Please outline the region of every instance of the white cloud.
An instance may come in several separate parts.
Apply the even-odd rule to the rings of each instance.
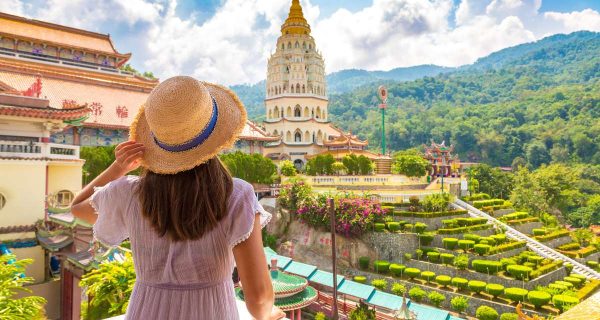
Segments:
[[[382,69],[431,63],[448,66],[456,66],[471,63],[481,57],[503,48],[538,39],[551,34],[585,30],[600,31],[600,13],[590,9],[566,13],[552,12],[540,12],[541,0],[462,0],[456,7],[452,0],[373,0],[372,4],[354,13],[342,8],[327,17],[321,17],[319,7],[306,0],[301,0],[305,15],[311,25],[318,49],[323,52],[328,73],[347,68]],[[289,10],[291,0],[222,0],[213,16],[200,23],[193,16],[182,18],[176,15],[177,0],[106,0],[97,2],[84,0],[0,0],[0,11],[3,11],[104,33],[115,25],[123,26],[125,35],[113,40],[117,48],[122,48],[125,41],[133,47],[133,55],[139,69],[152,71],[161,78],[179,74],[191,75],[205,80],[227,84],[251,83],[264,79],[266,75],[266,62],[280,33],[280,27]]]

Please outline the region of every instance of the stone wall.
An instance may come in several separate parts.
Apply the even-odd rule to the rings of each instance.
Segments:
[[[462,233],[458,233],[460,234],[448,234],[440,235],[438,234],[434,235],[434,238],[430,246],[443,247],[443,244],[442,239],[445,238],[452,238],[463,239],[464,234]],[[468,234],[476,234],[485,237],[495,234],[495,231],[492,227],[492,229],[473,231],[468,232]]]
[[[483,281],[487,283],[495,283],[500,284],[506,287],[524,287],[529,290],[533,290],[538,285],[543,285],[545,286],[557,280],[561,280],[567,276],[566,269],[562,267],[545,275],[527,282],[524,282],[519,280],[500,277],[495,275],[490,275],[470,270],[459,270],[454,267],[411,259],[411,260],[403,262],[408,267],[412,267],[420,269],[422,271],[433,271],[437,275],[447,275],[453,277],[459,277],[471,280],[476,280]]]
[[[543,244],[551,248],[557,248],[557,247],[574,241],[572,239],[570,236],[565,236],[559,238],[544,242],[540,242]]]
[[[354,275],[361,275],[366,277],[368,283],[375,279],[385,278],[388,282],[388,288],[387,292],[390,292],[391,284],[395,282],[403,284],[406,288],[407,292],[414,286],[419,286],[428,292],[433,291],[438,292],[446,297],[446,300],[442,303],[442,307],[448,310],[452,310],[450,303],[451,299],[456,296],[463,296],[469,298],[469,304],[466,313],[469,315],[474,316],[478,307],[485,305],[494,308],[499,314],[511,312],[516,314],[516,304],[510,305],[506,305],[506,304],[481,298],[467,294],[439,289],[433,284],[432,286],[419,284],[408,280],[404,280],[388,276],[357,270]],[[542,316],[546,316],[548,315],[534,310],[524,309],[528,315],[537,314]],[[418,303],[423,304],[428,300],[425,297],[424,301]]]
[[[600,252],[596,252],[584,258],[576,258],[575,260],[581,263],[586,264],[586,261],[599,261],[600,257]]]
[[[419,242],[417,234],[409,233],[392,233],[374,232],[366,234],[363,238],[363,241],[371,246],[376,252],[376,256],[380,259],[394,262],[395,261],[400,261],[406,252],[414,252],[419,246]]]
[[[536,221],[537,222],[532,222],[511,226],[511,227],[522,233],[530,235],[534,233],[532,230],[537,228],[541,228],[544,226],[542,222]]]
[[[515,212],[515,210],[513,209],[501,209],[499,210],[495,210],[493,214],[494,217],[498,218],[504,215],[506,215]]]

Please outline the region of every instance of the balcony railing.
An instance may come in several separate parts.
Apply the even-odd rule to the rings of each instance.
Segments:
[[[33,142],[11,141],[0,141],[0,157],[23,158],[45,158],[55,160],[78,160],[80,151],[79,146],[68,145],[49,143]]]

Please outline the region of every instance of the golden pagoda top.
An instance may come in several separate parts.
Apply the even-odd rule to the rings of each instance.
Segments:
[[[310,26],[304,16],[299,0],[292,0],[292,3],[288,17],[284,23],[281,28],[282,35],[291,34],[310,34]]]

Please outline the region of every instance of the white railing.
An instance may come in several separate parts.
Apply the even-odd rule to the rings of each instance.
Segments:
[[[600,273],[575,260],[560,253],[553,249],[522,233],[484,212],[461,200],[457,199],[452,205],[459,208],[468,210],[469,214],[476,217],[486,218],[488,222],[497,226],[505,230],[507,237],[520,241],[525,241],[530,249],[535,252],[544,257],[562,261],[573,265],[573,271],[589,278],[600,279]]]
[[[13,141],[0,141],[0,157],[21,158],[44,158],[54,160],[79,160],[80,152],[79,146],[50,143],[33,142]]]

